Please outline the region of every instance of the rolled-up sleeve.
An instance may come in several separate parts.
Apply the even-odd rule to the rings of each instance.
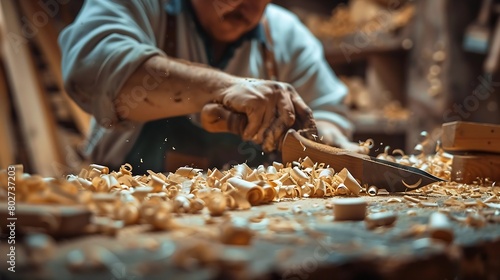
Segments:
[[[93,115],[101,126],[108,128],[125,122],[119,120],[114,104],[115,99],[126,80],[145,60],[155,55],[164,54],[157,46],[157,38],[155,33],[162,28],[161,1],[154,0],[146,1],[133,0],[129,1],[109,0],[87,0],[81,10],[77,18],[73,23],[63,30],[59,37],[59,43],[62,54],[62,69],[65,89],[72,98],[87,112]]]
[[[295,15],[288,13],[280,13],[279,20],[273,21],[271,25],[276,52],[276,59],[279,64],[279,74],[280,80],[285,81],[293,85],[300,94],[304,100],[311,108],[316,119],[327,120],[337,124],[348,133],[352,133],[352,124],[340,114],[345,110],[342,103],[348,92],[347,88],[337,77],[325,59],[323,47],[321,43],[300,21]],[[279,25],[273,28],[273,24]]]

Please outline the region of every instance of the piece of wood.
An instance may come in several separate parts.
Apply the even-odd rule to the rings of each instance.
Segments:
[[[478,180],[478,178],[488,178],[492,181],[500,182],[500,155],[493,155],[477,154],[475,155],[454,155],[453,159],[451,179],[454,181],[466,183],[471,183]]]
[[[26,247],[16,239],[16,267],[24,267],[16,271],[16,279],[111,279],[115,270],[121,278],[138,279],[212,279],[216,278],[243,279],[388,279],[498,279],[500,275],[500,223],[491,223],[481,228],[474,228],[458,222],[451,221],[455,236],[452,248],[427,239],[426,224],[430,216],[437,209],[423,209],[404,203],[386,203],[388,196],[369,197],[368,210],[372,215],[393,212],[398,218],[390,227],[367,229],[364,221],[332,221],[332,209],[324,209],[325,199],[311,198],[298,201],[287,201],[254,207],[246,211],[231,211],[231,217],[248,218],[267,213],[260,223],[251,222],[256,233],[249,246],[224,245],[219,242],[221,225],[226,221],[226,217],[211,219],[209,225],[204,214],[175,216],[181,228],[163,232],[153,232],[143,225],[131,226],[119,229],[116,238],[96,234],[58,241],[52,254],[46,258],[42,273],[26,264],[26,258],[19,257]],[[265,224],[276,222],[293,224],[296,232],[271,232]],[[173,254],[183,253],[189,261],[210,260],[180,269],[174,261]],[[0,241],[0,255],[0,271],[7,271],[9,243]],[[304,214],[294,214],[289,209],[300,203]],[[443,203],[448,197],[444,195],[440,197],[429,196],[429,200]],[[463,215],[464,209],[453,209],[450,214]],[[408,215],[407,211],[414,211],[416,216]],[[238,277],[226,275],[239,272]],[[279,209],[286,206],[288,210]]]
[[[62,156],[58,139],[55,128],[55,120],[50,108],[35,65],[24,30],[21,25],[19,13],[16,7],[16,1],[10,0],[0,1],[0,26],[5,37],[1,40],[3,56],[6,64],[6,69],[13,92],[13,97],[16,110],[20,120],[21,130],[24,137],[34,170],[30,170],[30,172],[40,174],[44,176],[57,176],[52,164],[59,163],[63,163]]]
[[[15,163],[15,154],[14,135],[14,131],[12,125],[10,102],[8,92],[7,82],[5,78],[5,74],[3,66],[4,65],[0,65],[0,152],[0,169],[7,169],[8,165]]]
[[[62,77],[61,60],[61,56],[60,49],[57,42],[58,38],[58,32],[55,27],[56,23],[53,17],[47,15],[48,23],[38,28],[38,32],[33,38],[43,53],[51,70],[52,73],[56,79],[58,86],[62,93],[66,104],[69,106],[71,114],[77,127],[82,135],[86,137],[89,132],[90,128],[90,115],[83,111],[69,96],[64,89],[64,82]],[[36,13],[45,12],[41,9],[38,1],[22,0],[19,3],[24,15],[28,18],[33,18]]]
[[[20,232],[35,231],[41,231],[56,237],[66,237],[80,235],[85,233],[85,229],[91,222],[91,212],[84,206],[71,206],[49,205],[34,205],[23,203],[17,203],[14,216],[9,215],[8,205],[5,201],[0,204],[0,219],[8,224],[10,221],[15,222],[16,230]],[[13,217],[17,220],[8,220]]]
[[[500,125],[466,122],[458,122],[447,123],[443,124],[442,146],[445,151],[450,152],[481,152],[500,153]]]

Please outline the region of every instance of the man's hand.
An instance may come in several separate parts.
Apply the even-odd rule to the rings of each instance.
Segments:
[[[312,112],[292,86],[285,83],[271,81],[239,78],[235,83],[227,88],[221,93],[222,97],[222,105],[227,109],[236,113],[243,113],[246,117],[247,123],[243,132],[241,135],[244,140],[251,141],[261,145],[266,152],[274,151],[278,148],[283,137],[287,130],[293,126],[295,129],[315,129],[316,127]]]
[[[343,134],[339,127],[332,123],[327,121],[317,120],[316,122],[319,136],[323,143],[328,145],[337,147],[348,150],[354,152],[366,154],[370,151],[365,147],[361,146],[357,143],[350,141],[347,136]]]

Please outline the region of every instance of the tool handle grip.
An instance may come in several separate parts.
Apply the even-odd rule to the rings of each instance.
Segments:
[[[493,0],[483,0],[478,17],[478,21],[481,25],[485,25],[488,23],[489,19],[492,9]]]
[[[210,132],[218,133],[223,132],[227,132],[239,135],[243,135],[242,134],[247,124],[247,119],[245,114],[234,112],[227,109],[221,104],[209,103],[204,106],[201,112],[201,123],[203,128]]]
[[[498,66],[500,62],[500,17],[497,21],[493,36],[493,40],[491,45],[490,48],[489,54],[486,59],[484,67],[486,73],[490,73],[491,74],[495,73],[498,69]]]

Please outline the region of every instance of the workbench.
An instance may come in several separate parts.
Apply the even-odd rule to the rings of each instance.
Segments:
[[[367,229],[364,221],[334,221],[331,202],[342,197],[326,199],[314,198],[291,200],[254,207],[249,210],[228,212],[232,217],[249,218],[254,235],[249,246],[224,245],[216,241],[221,222],[225,217],[210,217],[207,213],[178,215],[175,219],[179,225],[177,229],[163,232],[151,231],[148,225],[136,225],[127,227],[117,232],[116,236],[92,235],[54,241],[54,250],[45,256],[37,269],[30,264],[21,244],[17,248],[16,273],[5,273],[6,254],[0,256],[3,275],[2,279],[235,279],[455,279],[498,279],[500,275],[500,220],[498,210],[489,208],[445,206],[447,196],[407,193],[431,204],[437,201],[438,207],[421,207],[406,200],[403,195],[381,195],[374,197],[364,196],[368,203],[368,212],[393,211],[398,215],[394,226]],[[458,217],[473,212],[496,211],[493,217],[496,221],[490,221],[481,226],[468,225],[456,221],[452,222],[455,238],[450,246],[429,238],[425,230],[429,214],[444,208]],[[83,255],[92,260],[84,265],[79,263]],[[0,245],[1,252],[6,252],[8,247],[3,241]],[[283,225],[270,228],[268,224]]]

